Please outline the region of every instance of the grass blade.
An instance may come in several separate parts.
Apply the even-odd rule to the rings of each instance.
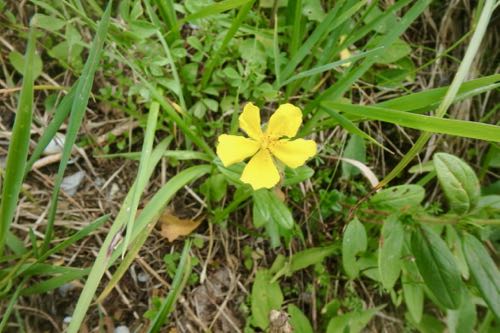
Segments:
[[[31,155],[27,163],[25,170],[25,175],[30,171],[34,164],[39,158],[49,143],[54,137],[66,118],[67,118],[71,110],[71,108],[75,94],[76,88],[78,84],[78,80],[73,86],[67,95],[65,95],[57,107],[53,118],[49,124],[44,131],[42,135],[39,139],[36,146]]]
[[[290,60],[282,72],[282,78],[286,79],[290,77],[295,69],[305,57],[311,53],[311,49],[318,43],[324,35],[343,24],[348,19],[364,6],[367,1],[363,0],[358,2],[340,15],[338,17],[336,9],[331,10],[306,41],[302,45],[294,56]]]
[[[11,140],[8,151],[0,207],[0,256],[3,254],[5,239],[16,210],[18,198],[22,185],[28,152],[32,117],[34,76],[33,75],[33,67],[35,52],[35,30],[31,27],[28,37],[27,48],[25,58],[26,59],[23,72],[23,82],[20,94],[18,107],[13,127]]]
[[[383,108],[354,105],[331,102],[324,102],[322,105],[351,114],[368,118],[396,124],[407,127],[425,131],[459,136],[496,142],[500,142],[500,126],[493,125],[477,122],[466,121],[429,116]]]
[[[179,22],[180,26],[186,22],[189,22],[194,20],[203,18],[219,14],[226,11],[239,7],[248,3],[249,2],[254,2],[254,0],[225,0],[205,7],[197,12],[190,15],[183,19]]]
[[[333,118],[338,121],[341,126],[350,133],[357,135],[375,144],[384,149],[387,149],[383,145],[360,129],[352,122],[341,114],[336,112],[326,104],[321,105],[324,107],[326,112]]]
[[[85,112],[97,67],[99,63],[101,53],[107,32],[110,20],[111,6],[112,1],[109,1],[100,23],[98,27],[96,36],[92,44],[88,58],[83,69],[82,74],[77,84],[73,101],[71,108],[71,113],[67,130],[65,143],[63,149],[58,171],[54,183],[54,189],[51,197],[44,242],[42,246],[42,253],[47,249],[52,238],[54,221],[57,209],[58,196],[63,179],[65,170],[71,154]]]
[[[453,102],[458,92],[460,87],[466,76],[474,58],[477,53],[491,17],[495,8],[495,0],[486,0],[483,6],[482,12],[468,48],[453,80],[443,100],[436,111],[436,117],[442,118],[447,111],[449,107]],[[431,138],[431,133],[423,133],[411,148],[400,161],[383,180],[379,183],[378,188],[385,186],[401,172],[422,149],[427,142]]]
[[[162,303],[158,312],[151,324],[148,333],[154,333],[159,332],[167,319],[169,314],[172,312],[175,302],[179,296],[187,282],[191,271],[191,257],[188,255],[191,248],[191,240],[186,240],[182,253],[171,288],[170,292]]]
[[[140,198],[142,191],[139,192],[138,188],[144,188],[149,178],[145,170],[147,167],[150,159],[155,136],[159,109],[159,104],[156,102],[152,102],[148,115],[147,125],[145,131],[145,136],[142,149],[138,171],[136,179],[138,185],[135,189],[130,207],[128,220],[126,230],[126,235],[124,241],[122,256],[124,255],[129,244],[134,221],[135,220]]]
[[[293,76],[281,84],[281,86],[284,86],[291,82],[304,78],[308,77],[330,70],[340,66],[343,64],[353,62],[356,60],[361,59],[377,52],[382,48],[376,48],[365,52],[361,52],[343,60],[339,60],[331,63],[316,67],[306,71],[301,72]]]
[[[371,68],[371,67],[376,61],[376,56],[367,58],[353,70],[343,77],[333,85],[327,89],[320,95],[310,103],[309,103],[305,109],[306,114],[318,107],[322,100],[326,99],[331,100],[336,100],[340,97],[350,88],[352,84]],[[428,6],[432,0],[418,0],[413,5],[399,22],[375,47],[383,47],[377,52],[381,53],[391,45]],[[321,111],[317,111],[313,116],[303,127],[302,132],[308,133],[318,120],[321,115]]]
[[[255,1],[256,0],[251,0],[249,1],[244,1],[245,5],[241,7],[236,17],[232,23],[223,40],[221,45],[217,51],[212,55],[207,64],[204,71],[201,81],[201,86],[205,87],[214,69],[219,63],[221,59],[222,53],[227,47],[229,43],[236,33],[252,7]]]

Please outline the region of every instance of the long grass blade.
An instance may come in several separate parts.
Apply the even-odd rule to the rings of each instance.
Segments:
[[[436,111],[436,117],[441,118],[445,115],[448,109],[453,102],[458,92],[461,85],[465,78],[474,58],[477,53],[491,17],[496,5],[495,0],[486,0],[483,6],[482,12],[468,48],[453,80],[443,100]],[[385,186],[401,172],[422,149],[427,142],[431,138],[431,133],[427,132],[422,134],[412,147],[384,179],[379,183],[378,188]]]
[[[42,135],[39,139],[26,165],[25,174],[29,173],[34,163],[38,160],[49,143],[55,136],[57,132],[63,123],[70,113],[73,100],[78,83],[75,83],[67,95],[64,96],[61,101],[58,105],[55,111],[54,116],[51,121],[45,129]]]
[[[145,170],[148,166],[152,151],[153,144],[155,136],[159,110],[159,104],[156,102],[152,102],[148,115],[147,125],[145,131],[145,135],[141,155],[137,176],[136,178],[138,185],[135,189],[130,207],[128,220],[126,230],[126,235],[124,241],[122,256],[124,256],[126,250],[129,244],[134,221],[136,217],[137,210],[142,192],[137,189],[144,188],[149,178]]]
[[[248,3],[249,2],[253,2],[253,0],[226,0],[224,1],[218,2],[208,6],[206,6],[197,12],[192,14],[181,20],[180,20],[179,24],[184,24],[185,22],[189,22],[198,19],[204,18],[222,13],[223,12],[239,7]]]
[[[351,86],[358,79],[371,68],[371,67],[376,61],[376,56],[372,56],[364,60],[355,68],[333,85],[327,89],[306,106],[305,113],[309,113],[317,107],[325,99],[332,100],[336,100],[344,94]],[[428,6],[432,0],[418,0],[413,5],[406,13],[400,21],[397,26],[393,27],[390,31],[375,47],[383,47],[377,52],[381,53],[391,45]],[[306,122],[302,130],[304,132],[308,133],[318,120],[322,113],[318,110],[308,122]]]
[[[148,330],[148,333],[154,333],[159,332],[164,325],[170,313],[172,312],[174,304],[181,293],[186,284],[192,268],[189,252],[191,248],[191,240],[187,240],[185,243],[172,285],[169,293],[162,303]]]
[[[23,83],[19,98],[19,102],[13,127],[11,141],[9,145],[5,170],[0,207],[0,256],[3,254],[5,239],[11,224],[17,205],[17,203],[23,180],[29,145],[33,103],[33,88],[34,84],[33,67],[35,52],[35,31],[32,27],[29,32],[23,72]]]
[[[430,132],[446,134],[484,140],[489,141],[500,142],[500,126],[492,125],[478,122],[466,121],[451,119],[445,119],[435,116],[429,116],[383,108],[353,105],[330,102],[324,102],[323,105],[344,112],[372,119],[388,122],[402,126]]]
[[[63,179],[65,170],[71,154],[87,105],[93,83],[95,73],[100,59],[101,51],[103,47],[110,20],[111,6],[112,1],[109,1],[100,23],[98,27],[96,36],[92,44],[88,58],[83,69],[82,74],[78,82],[71,108],[71,113],[67,130],[65,143],[63,149],[58,171],[54,183],[54,188],[51,199],[47,220],[47,227],[44,240],[42,247],[42,253],[47,249],[52,238],[54,221],[57,209],[58,196]]]
[[[367,0],[363,0],[358,2],[350,8],[338,16],[336,10],[331,10],[306,41],[302,45],[294,56],[290,60],[282,71],[282,79],[286,79],[290,77],[295,69],[306,56],[310,54],[311,50],[325,34],[338,27],[355,14],[358,10],[364,6]]]

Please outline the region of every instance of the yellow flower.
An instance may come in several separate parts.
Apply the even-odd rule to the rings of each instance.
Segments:
[[[280,175],[272,156],[291,168],[296,168],[304,164],[306,160],[316,154],[316,143],[311,140],[297,139],[291,140],[296,134],[302,122],[302,113],[300,109],[288,103],[280,106],[271,117],[264,133],[261,128],[260,110],[253,103],[247,103],[239,119],[239,127],[246,132],[249,137],[222,134],[218,139],[217,154],[225,167],[229,166],[235,163],[241,162],[247,158],[252,157],[244,169],[240,179],[245,183],[250,184],[254,190],[262,188],[271,188],[279,182]]]

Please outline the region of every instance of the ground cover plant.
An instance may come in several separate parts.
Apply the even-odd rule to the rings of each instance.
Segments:
[[[500,324],[500,276],[498,268],[500,209],[500,119],[498,111],[499,66],[498,1],[272,0],[121,0],[33,0],[20,2],[0,0],[0,127],[1,186],[0,219],[0,332],[401,332],[497,332]]]

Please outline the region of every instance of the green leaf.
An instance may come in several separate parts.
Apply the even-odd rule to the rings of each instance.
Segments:
[[[296,253],[292,256],[291,261],[290,267],[289,274],[290,275],[297,271],[301,270],[307,267],[321,262],[327,257],[333,254],[337,249],[337,245],[333,246],[319,247],[307,249]]]
[[[9,53],[9,60],[11,64],[17,72],[23,74],[24,67],[25,65],[24,56],[18,52],[17,51],[13,51]],[[33,61],[31,65],[32,67],[32,75],[34,80],[36,80],[39,75],[41,74],[43,65],[40,56],[36,53],[34,53],[32,61]]]
[[[288,313],[290,316],[290,323],[295,332],[306,333],[314,333],[312,326],[310,322],[304,313],[296,306],[292,304],[291,304],[289,305],[288,306]]]
[[[375,308],[369,309],[362,311],[356,311],[345,314],[332,318],[329,322],[325,333],[345,333],[347,328],[347,332],[352,333],[360,333],[363,329],[370,321],[375,315],[378,312],[384,307],[380,306]]]
[[[251,298],[252,321],[254,325],[264,330],[269,326],[269,315],[271,310],[279,310],[283,302],[283,296],[278,282],[271,282],[272,276],[268,270],[258,270],[252,287]]]
[[[65,26],[66,22],[56,17],[37,13],[32,17],[31,21],[32,25],[49,31],[52,32],[59,30]]]
[[[66,134],[66,137],[57,174],[54,181],[54,185],[47,217],[47,227],[45,233],[45,238],[42,247],[42,251],[46,251],[52,238],[54,221],[57,209],[58,198],[65,171],[70,158],[85,113],[94,79],[95,73],[99,64],[101,53],[109,26],[111,9],[111,1],[110,1],[97,28],[97,32],[90,48],[90,51],[81,76],[77,82],[77,86],[71,109],[70,117]]]
[[[455,262],[455,259],[443,240],[433,231],[427,227],[423,226],[413,232],[411,239],[411,248],[416,260],[417,267],[426,285],[437,301],[444,307],[448,309],[457,309],[461,305],[463,288],[464,289],[460,274]]]
[[[407,308],[412,319],[417,323],[421,321],[423,313],[424,291],[423,284],[420,277],[416,266],[414,262],[405,262],[404,267],[405,269],[402,276],[402,281],[404,300]]]
[[[414,207],[418,207],[424,198],[425,194],[424,188],[418,185],[400,185],[380,190],[372,197],[369,202],[376,207],[382,209],[386,209],[398,211],[398,212],[404,209],[408,210]]]
[[[382,229],[379,250],[378,265],[382,284],[387,290],[391,290],[399,277],[401,269],[401,255],[403,247],[404,237],[404,229],[402,224],[396,217],[392,216],[385,220]]]
[[[480,188],[478,179],[471,167],[458,157],[444,153],[436,153],[433,158],[435,169],[441,186],[449,202],[450,210],[458,214],[465,214],[476,206],[480,195]]]
[[[474,327],[477,320],[476,307],[467,291],[464,295],[464,299],[459,309],[455,310],[447,310],[447,321],[448,331],[451,333],[474,333]]]
[[[496,264],[487,251],[478,239],[471,235],[466,233],[463,237],[462,244],[464,254],[467,262],[470,268],[470,272],[476,283],[483,297],[491,310],[499,320],[500,318],[500,274]]]
[[[294,225],[294,221],[291,213],[287,206],[280,200],[274,192],[266,189],[262,189],[254,192],[254,200],[256,200],[260,211],[263,212],[263,216],[269,216],[272,222],[278,225],[287,230],[291,230]]]
[[[18,103],[16,115],[9,144],[4,174],[3,175],[2,193],[0,205],[0,258],[3,252],[6,237],[16,210],[19,195],[23,181],[25,168],[30,140],[30,133],[32,118],[34,79],[33,74],[33,70],[35,51],[35,32],[32,27],[29,34],[25,57],[27,61],[24,63],[23,76],[23,81]]]
[[[366,162],[366,148],[365,141],[360,136],[352,134],[344,150],[343,157],[359,161],[359,162],[364,163]],[[348,163],[342,161],[342,177],[348,179],[359,174],[360,173],[359,169]]]
[[[364,252],[367,248],[367,237],[364,225],[357,219],[355,218],[348,224],[343,236],[342,245],[342,261],[344,269],[349,277],[352,279],[357,277],[359,273],[359,267],[356,261],[356,255],[361,252]]]
[[[297,184],[310,178],[311,178],[314,173],[313,169],[305,165],[300,167],[292,169],[290,168],[286,168],[285,171],[285,176],[284,185],[288,186]]]
[[[411,47],[407,43],[402,40],[398,38],[397,40],[392,43],[389,47],[376,58],[376,63],[381,64],[390,64],[395,62],[411,53]],[[376,45],[378,45],[383,38],[383,36],[378,36],[370,41],[367,47],[371,48]]]

